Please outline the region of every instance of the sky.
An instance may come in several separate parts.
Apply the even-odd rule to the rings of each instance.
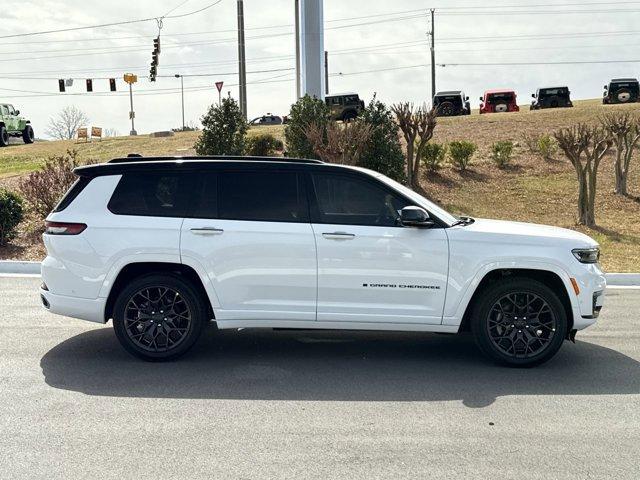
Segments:
[[[431,91],[429,39],[430,23],[429,8],[435,8],[437,90],[465,90],[475,108],[484,89],[515,88],[521,104],[527,104],[537,87],[569,85],[574,99],[598,98],[611,77],[640,77],[640,1],[516,0],[394,0],[324,0],[325,48],[329,53],[330,92],[356,91],[367,102],[374,94],[387,104],[400,101],[429,102]],[[161,32],[162,46],[157,82],[150,83],[148,76],[154,37],[159,33],[156,21],[41,35],[0,38],[0,103],[11,103],[32,121],[37,136],[43,137],[49,118],[66,106],[75,105],[87,114],[91,124],[129,134],[129,93],[122,77],[126,71],[140,75],[133,92],[138,134],[182,126],[180,82],[174,75],[201,75],[184,78],[186,124],[195,125],[218,96],[215,81],[224,81],[223,93],[238,98],[236,0],[223,0],[205,11],[180,18],[164,18]],[[285,115],[295,100],[294,0],[245,0],[248,113],[251,118],[267,113]],[[20,0],[20,9],[4,9],[0,21],[0,37],[21,34],[189,13],[211,4],[214,0],[111,0],[107,3],[87,0]],[[63,94],[58,93],[58,78],[74,78],[74,84]],[[109,93],[109,77],[117,78],[118,93]],[[85,81],[93,77],[94,93],[86,93]]]

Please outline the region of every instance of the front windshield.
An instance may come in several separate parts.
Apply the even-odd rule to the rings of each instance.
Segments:
[[[456,217],[429,200],[405,186],[377,172],[370,171],[368,172],[374,174],[377,178],[409,198],[446,223],[451,226],[459,220]]]

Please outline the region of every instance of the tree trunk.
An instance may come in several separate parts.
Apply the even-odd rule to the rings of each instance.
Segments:
[[[577,170],[578,176],[578,223],[582,225],[586,225],[589,220],[588,210],[587,206],[588,204],[588,200],[587,181],[584,172]]]
[[[627,195],[627,172],[625,172],[622,163],[622,159],[616,159],[615,168],[615,193],[621,195]]]
[[[413,166],[414,160],[414,147],[413,142],[409,143],[408,141],[407,146],[407,185],[413,188],[414,184],[413,172],[414,168]]]

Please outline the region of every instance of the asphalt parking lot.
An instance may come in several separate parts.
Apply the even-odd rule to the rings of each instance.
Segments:
[[[38,278],[0,278],[0,478],[102,478],[263,479],[272,478],[373,479],[406,478],[637,479],[640,475],[640,290],[612,290],[607,293],[605,309],[597,326],[578,335],[578,344],[566,343],[557,358],[531,371],[496,367],[478,354],[469,338],[444,335],[265,331],[218,332],[209,328],[191,355],[173,364],[149,364],[131,358],[121,350],[110,327],[54,316],[41,309],[37,293]]]

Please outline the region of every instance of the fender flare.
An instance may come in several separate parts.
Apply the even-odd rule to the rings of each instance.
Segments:
[[[571,306],[574,318],[580,318],[579,304],[571,283],[570,276],[564,268],[559,265],[548,262],[526,261],[527,262],[504,261],[494,261],[482,265],[476,272],[473,278],[469,283],[466,289],[460,296],[460,298],[452,316],[447,316],[443,317],[443,325],[460,325],[471,300],[482,280],[489,274],[497,270],[536,270],[550,272],[558,276],[561,280],[566,290]]]

